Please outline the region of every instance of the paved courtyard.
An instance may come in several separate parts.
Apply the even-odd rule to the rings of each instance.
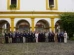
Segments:
[[[74,41],[69,41],[67,44],[63,43],[54,43],[56,42],[52,43],[18,43],[4,44],[0,44],[0,55],[74,55]]]

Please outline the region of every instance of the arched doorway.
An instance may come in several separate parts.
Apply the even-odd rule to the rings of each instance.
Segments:
[[[62,30],[61,25],[61,20],[58,20],[55,24],[55,32],[60,32]]]
[[[44,31],[49,30],[49,23],[45,20],[39,20],[36,24],[36,31]]]
[[[30,25],[28,21],[24,20],[22,20],[18,21],[18,23],[16,25],[16,30],[22,31],[26,31],[26,32],[30,30]]]
[[[0,33],[4,33],[5,32],[10,31],[10,24],[5,20],[0,20]]]

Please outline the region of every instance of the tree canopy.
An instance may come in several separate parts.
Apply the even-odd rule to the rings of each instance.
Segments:
[[[67,31],[67,32],[70,38],[71,36],[72,38],[74,31],[74,13],[63,13],[65,14],[61,14],[60,16],[62,23],[61,21],[61,26],[63,29],[63,30]]]

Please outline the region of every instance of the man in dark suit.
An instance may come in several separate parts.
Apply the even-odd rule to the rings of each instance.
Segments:
[[[53,31],[51,33],[51,42],[54,42],[54,37],[55,35]]]
[[[9,43],[12,43],[12,40],[13,34],[10,30],[9,37]]]
[[[60,42],[60,33],[58,33],[57,36],[58,42]]]
[[[60,32],[60,36],[61,40],[60,42],[64,42],[64,33],[62,32]]]
[[[41,42],[41,38],[42,36],[41,31],[38,36],[38,42]]]
[[[13,32],[12,43],[16,43],[16,32],[15,31]]]
[[[35,33],[33,31],[32,34],[33,42],[37,42],[35,40]]]
[[[27,42],[27,34],[24,30],[23,35],[23,43]]]
[[[9,35],[8,37],[8,32],[5,32],[5,43],[8,43],[8,39]]]
[[[20,43],[23,43],[23,33],[21,33],[23,32],[19,33]]]
[[[45,33],[43,31],[42,36],[42,42],[45,42]]]
[[[31,33],[29,31],[28,36],[28,42],[31,42]]]
[[[32,32],[31,31],[29,35],[30,39],[30,42],[33,42],[34,37]]]
[[[48,41],[51,42],[52,36],[51,32],[49,32],[48,37]]]
[[[20,32],[16,32],[16,42],[19,43],[20,43]]]

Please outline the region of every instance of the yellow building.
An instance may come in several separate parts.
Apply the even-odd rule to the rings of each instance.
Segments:
[[[72,0],[0,0],[0,32],[9,31],[16,31],[14,30],[27,31],[32,30],[33,31],[38,30],[42,31],[40,30],[50,30],[54,31],[58,28],[59,30],[60,26],[59,28],[58,26],[60,22],[59,20],[60,20],[59,14],[61,14],[67,12],[74,12],[74,7],[73,6],[74,4],[73,3],[74,1]]]

